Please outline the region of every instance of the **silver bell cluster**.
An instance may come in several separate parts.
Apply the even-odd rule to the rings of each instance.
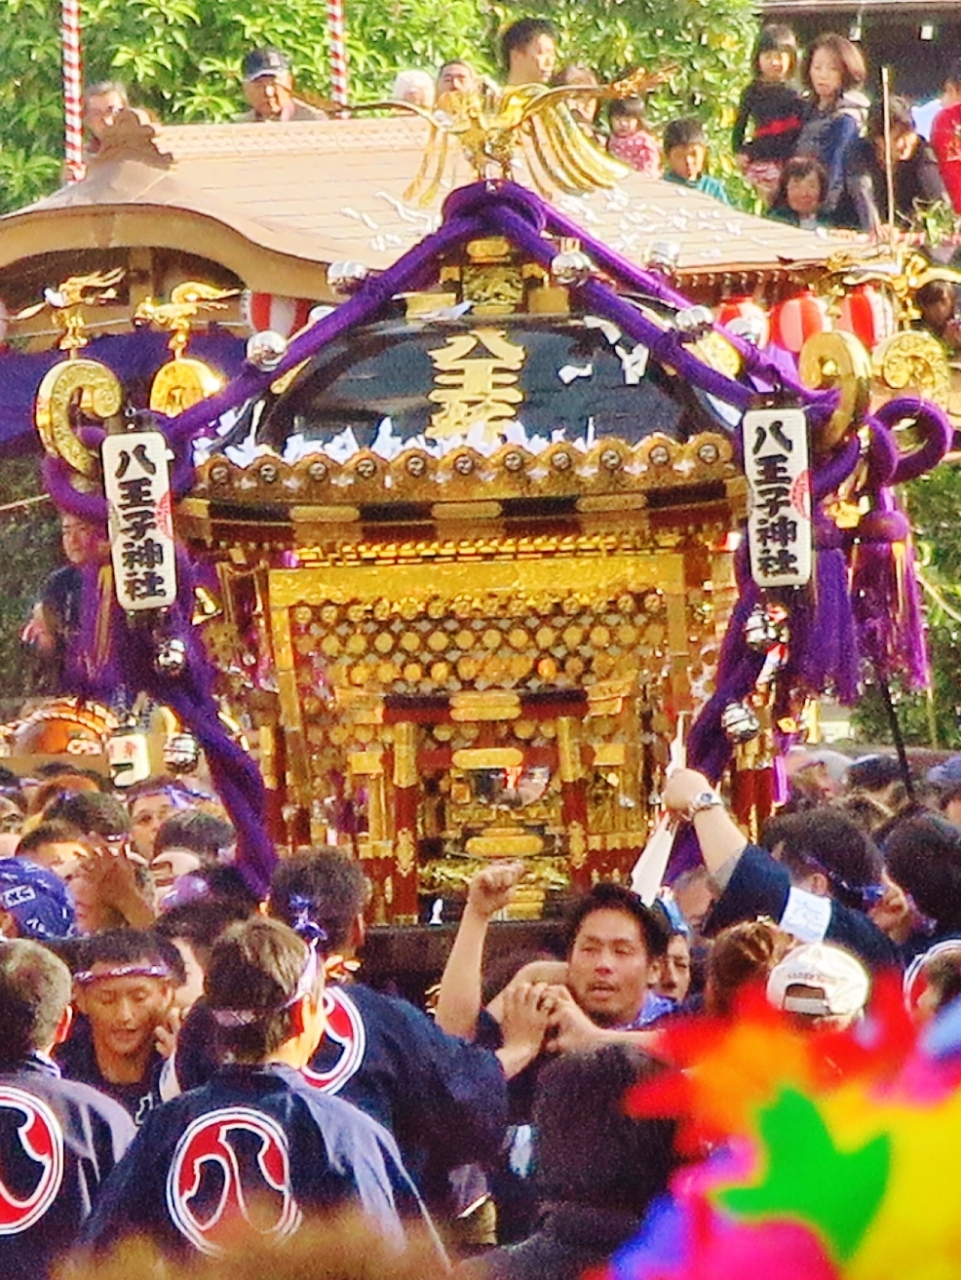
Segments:
[[[271,330],[263,330],[252,335],[248,340],[246,347],[246,360],[261,372],[271,372],[279,365],[287,351],[287,339],[278,332]]]
[[[175,637],[167,637],[158,641],[153,663],[155,669],[159,674],[171,677],[179,677],[185,670],[187,663],[187,649],[184,641]]]
[[[565,287],[575,287],[580,286],[587,282],[594,270],[594,264],[588,255],[582,251],[574,249],[561,252],[554,256],[551,262],[551,274],[556,283]]]
[[[651,246],[647,261],[648,268],[657,271],[662,274],[672,274],[678,267],[682,248],[678,242],[670,241],[658,241]]]
[[[758,605],[752,611],[745,622],[743,632],[745,642],[748,648],[755,652],[766,653],[782,641],[781,628],[764,606]]]
[[[165,768],[170,772],[176,774],[192,773],[198,768],[200,754],[200,747],[195,735],[185,732],[181,732],[172,735],[167,738],[163,748],[163,760]]]
[[[721,718],[721,725],[729,741],[734,744],[742,744],[750,741],[758,735],[761,727],[758,717],[747,703],[738,701],[732,701],[725,706]]]
[[[349,296],[359,291],[368,277],[369,272],[367,267],[362,263],[351,260],[347,260],[330,264],[327,273],[327,282],[332,291],[340,296]]]
[[[685,338],[696,338],[711,330],[714,323],[714,315],[711,309],[703,305],[695,305],[678,311],[674,318],[674,323],[678,332]]]

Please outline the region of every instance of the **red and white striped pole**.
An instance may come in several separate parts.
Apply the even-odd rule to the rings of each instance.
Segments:
[[[327,9],[331,82],[331,99],[341,106],[348,106],[348,71],[345,38],[345,26],[343,0],[327,0]]]
[[[84,174],[83,153],[83,79],[81,55],[81,37],[80,0],[61,0],[61,28],[63,91],[65,132],[64,137],[66,167],[72,181],[79,180]]]

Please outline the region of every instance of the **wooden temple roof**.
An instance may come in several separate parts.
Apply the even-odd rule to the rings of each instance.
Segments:
[[[327,298],[326,266],[350,258],[377,270],[387,266],[438,224],[445,188],[426,209],[403,195],[420,166],[429,131],[425,121],[405,117],[339,120],[284,125],[236,124],[147,127],[131,117],[82,180],[0,220],[0,271],[56,246],[59,251],[111,250],[140,247],[177,249],[219,262],[254,290],[303,297]],[[816,268],[837,246],[814,234],[737,211],[701,193],[632,173],[616,189],[574,198],[557,193],[557,206],[626,257],[642,265],[655,242],[674,241],[680,246],[679,274],[691,281],[721,282],[724,276],[768,276]],[[452,185],[469,182],[472,177],[466,162],[459,159]]]

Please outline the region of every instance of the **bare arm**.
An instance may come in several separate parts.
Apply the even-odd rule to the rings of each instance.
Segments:
[[[504,862],[486,867],[475,875],[470,882],[465,910],[441,979],[436,1012],[436,1022],[446,1033],[471,1038],[475,1035],[477,1020],[482,1004],[482,969],[484,945],[491,916],[509,903],[513,887],[524,873],[524,865],[518,862]]]
[[[693,823],[704,863],[710,873],[715,876],[728,862],[738,859],[749,843],[724,806],[703,809],[694,816]],[[662,797],[664,808],[685,818],[691,804],[698,795],[714,789],[706,776],[690,769],[676,770],[667,780]]]
[[[656,1030],[629,1030],[600,1027],[580,1008],[566,987],[554,987],[549,990],[546,1001],[550,1011],[549,1025],[552,1033],[546,1043],[546,1048],[553,1052],[565,1052],[590,1049],[611,1042],[627,1043],[653,1056],[661,1056],[662,1035]]]

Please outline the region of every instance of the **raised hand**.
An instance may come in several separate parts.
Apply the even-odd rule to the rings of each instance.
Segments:
[[[524,862],[512,860],[495,862],[485,867],[474,875],[469,884],[467,902],[468,908],[477,915],[487,919],[509,904],[514,886],[519,882],[525,873],[526,868]]]

